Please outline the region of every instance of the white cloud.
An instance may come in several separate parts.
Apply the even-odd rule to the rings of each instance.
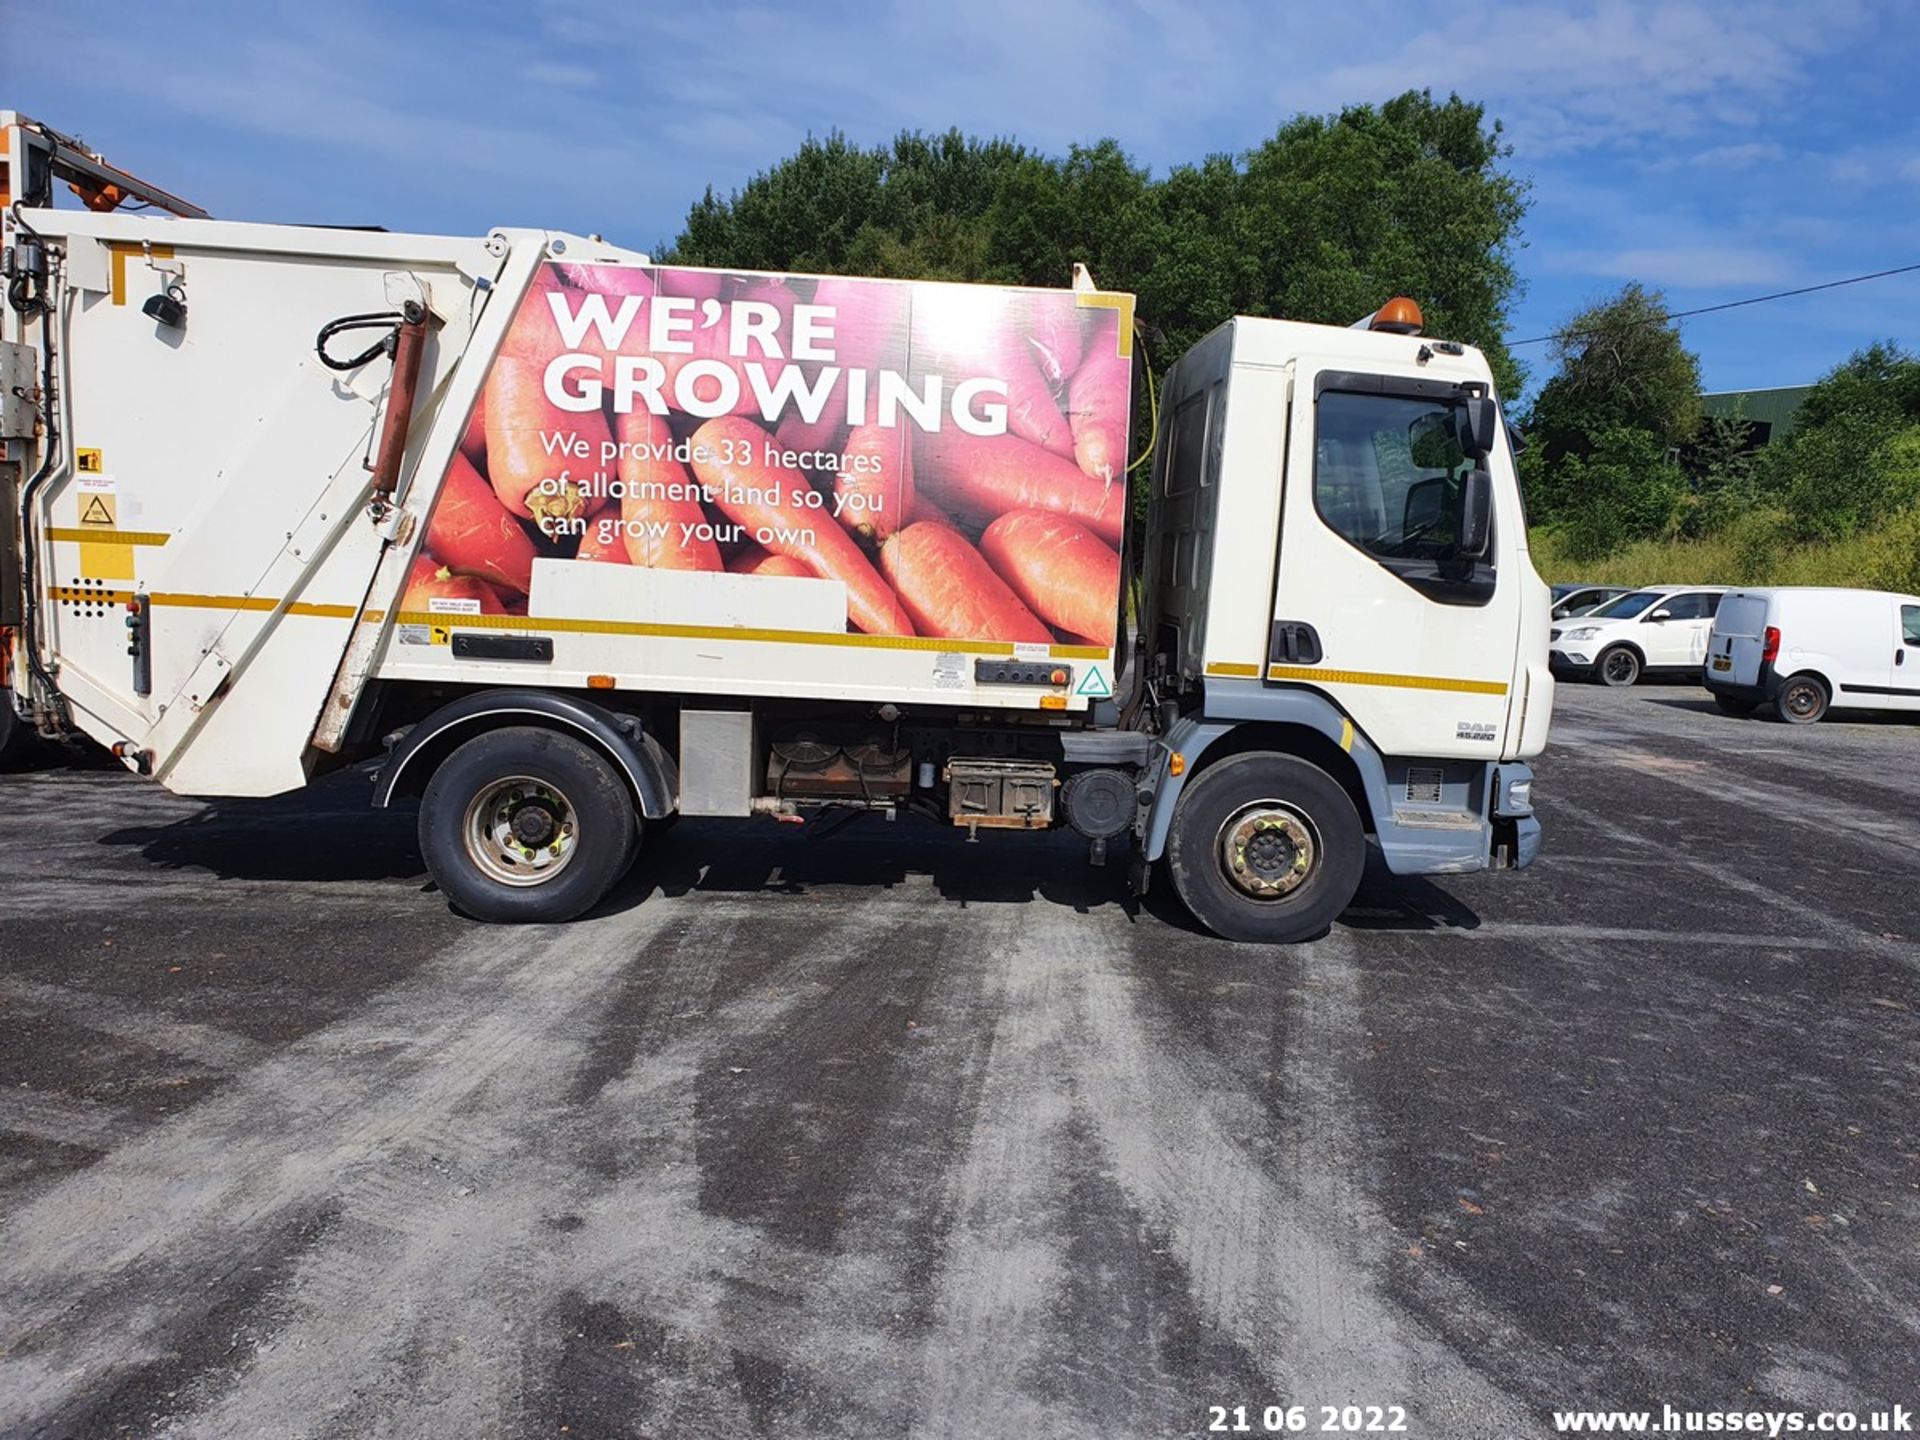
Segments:
[[[1787,260],[1776,250],[1754,246],[1717,244],[1635,245],[1603,250],[1560,249],[1553,252],[1547,264],[1554,271],[1623,280],[1635,280],[1660,288],[1700,288],[1773,284],[1788,277]]]
[[[1857,6],[1736,3],[1731,0],[1610,0],[1574,7],[1546,4],[1494,6],[1477,0],[1448,8],[1441,24],[1408,37],[1397,50],[1371,60],[1329,66],[1307,94],[1323,106],[1388,94],[1411,83],[1488,98],[1495,112],[1509,119],[1517,147],[1534,156],[1643,143],[1718,126],[1751,124],[1760,106],[1807,82],[1807,61],[1856,34],[1863,19]]]
[[[1687,163],[1696,167],[1741,170],[1782,161],[1786,153],[1782,145],[1770,141],[1715,146],[1699,151],[1687,158]]]

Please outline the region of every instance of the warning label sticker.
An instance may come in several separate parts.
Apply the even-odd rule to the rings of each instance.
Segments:
[[[104,469],[103,451],[98,448],[88,448],[82,447],[75,450],[75,471],[81,475],[95,475],[103,473]]]
[[[1076,689],[1077,695],[1096,697],[1106,697],[1112,694],[1111,686],[1104,674],[1102,667],[1095,665],[1090,668]]]
[[[114,528],[117,523],[117,497],[110,493],[92,493],[84,496],[80,504],[79,523],[83,526],[103,528]]]

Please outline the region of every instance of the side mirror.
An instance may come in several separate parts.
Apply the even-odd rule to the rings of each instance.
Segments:
[[[1649,622],[1665,622],[1672,619],[1672,613],[1664,607],[1653,611],[1647,618]]]
[[[1486,457],[1494,448],[1499,420],[1498,406],[1490,396],[1470,395],[1463,400],[1463,422],[1460,443],[1467,455],[1477,459]]]
[[[1489,471],[1475,467],[1462,477],[1461,507],[1457,554],[1463,559],[1478,561],[1486,556],[1490,540],[1492,501],[1492,486]]]

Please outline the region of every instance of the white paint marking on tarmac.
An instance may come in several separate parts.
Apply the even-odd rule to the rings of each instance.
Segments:
[[[108,1149],[141,1130],[139,1119],[115,1107],[83,1098],[50,1095],[17,1087],[0,1090],[0,1132],[26,1136],[39,1140],[96,1150]]]
[[[1363,1039],[1353,941],[1339,932],[1305,950],[1306,1004],[1290,1022],[1283,1096],[1273,1108],[1296,1125],[1289,1151],[1265,1166],[1251,1154],[1227,1118],[1245,1099],[1244,1087],[1147,1025],[1137,977],[1076,918],[1047,911],[1035,940],[1063,964],[1088,973],[1086,1095],[1121,1185],[1151,1223],[1167,1232],[1203,1315],[1238,1344],[1268,1374],[1277,1395],[1337,1404],[1369,1397],[1404,1397],[1420,1434],[1525,1434],[1534,1418],[1386,1295],[1386,1263],[1406,1244],[1358,1184],[1371,1136],[1346,1068]],[[1478,1317],[1489,1332],[1504,1328],[1490,1317]]]
[[[512,1090],[573,1055],[568,1040],[605,1001],[611,982],[670,911],[650,904],[618,916],[564,927],[517,927],[447,951],[357,1013],[247,1071],[213,1097],[120,1147],[95,1165],[47,1190],[0,1225],[0,1307],[9,1317],[12,1343],[0,1356],[0,1429],[85,1402],[119,1371],[166,1356],[176,1344],[180,1303],[204,1304],[204,1292],[255,1261],[276,1229],[423,1145],[444,1146],[457,1162],[465,1142],[460,1115],[488,1087]],[[342,1304],[379,1318],[387,1313],[367,1299],[382,1294],[377,1249],[364,1275],[340,1277]],[[445,1227],[447,1194],[431,1196],[433,1213]],[[450,1260],[461,1248],[456,1229],[441,1241]],[[125,1293],[144,1279],[161,1288],[157,1293]],[[422,1200],[417,1178],[409,1206]]]
[[[74,1025],[149,1048],[220,1072],[230,1072],[257,1061],[267,1048],[249,1037],[214,1026],[172,1018],[160,1008],[95,990],[51,984],[16,976],[0,976],[0,998],[6,1005],[57,1016]]]
[[[1690,855],[1675,855],[1676,862],[1725,889],[1748,896],[1759,904],[1774,907],[1794,917],[1834,942],[1825,948],[1864,950],[1889,958],[1913,964],[1920,955],[1920,947],[1910,941],[1892,939],[1827,913],[1776,888],[1749,879],[1727,867]],[[1616,841],[1639,848],[1663,844],[1659,840],[1577,804],[1555,797],[1549,808],[1563,810]]]
[[[1504,939],[1590,941],[1613,941],[1646,944],[1695,944],[1750,949],[1823,951],[1859,948],[1857,939],[1828,936],[1807,936],[1592,925],[1510,921],[1485,921],[1476,926],[1439,926],[1431,930],[1399,931],[1424,938],[1435,936],[1490,940]],[[1904,946],[1920,959],[1920,944]]]
[[[973,923],[993,926],[969,948],[991,966],[989,1010],[996,1016],[991,1056],[968,1144],[953,1181],[953,1220],[938,1278],[933,1326],[920,1352],[921,1414],[911,1434],[931,1440],[971,1440],[984,1435],[1072,1437],[1086,1433],[1078,1419],[1027,1383],[1022,1367],[1046,1352],[1053,1326],[1050,1308],[1064,1278],[1066,1239],[1062,1229],[1067,1127],[1072,1111],[1070,1077],[1081,1046],[1079,1015],[1086,1008],[1085,974],[1042,937],[1025,914],[1017,925],[978,915]],[[1051,907],[1024,907],[1050,918]]]

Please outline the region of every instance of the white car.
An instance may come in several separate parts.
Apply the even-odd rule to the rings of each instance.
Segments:
[[[1647,673],[1701,673],[1714,616],[1727,587],[1707,586],[1650,586],[1632,591],[1579,616],[1555,623],[1550,632],[1550,664],[1557,673],[1589,678],[1609,686],[1631,686]]]
[[[1724,711],[1747,715],[1763,704],[1772,704],[1781,718],[1795,724],[1817,722],[1831,707],[1920,711],[1920,596],[1840,588],[1792,587],[1729,591],[1721,605],[1711,634],[1703,680]]]

